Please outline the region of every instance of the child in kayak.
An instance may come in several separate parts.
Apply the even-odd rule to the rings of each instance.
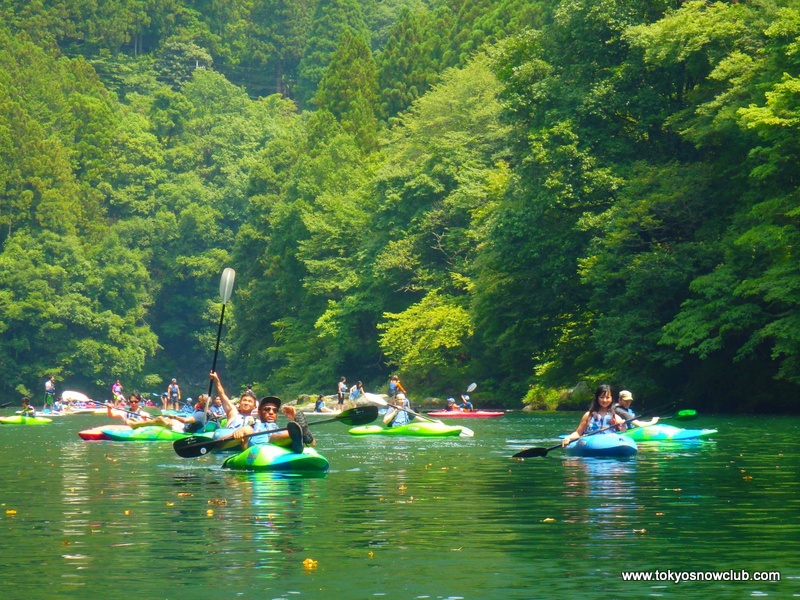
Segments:
[[[613,400],[610,386],[603,384],[597,388],[589,410],[584,414],[576,430],[562,439],[562,447],[566,447],[570,443],[583,435],[608,428],[604,433],[618,433],[626,430],[624,419],[615,414],[612,406]]]

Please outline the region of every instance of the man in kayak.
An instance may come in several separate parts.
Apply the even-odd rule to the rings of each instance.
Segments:
[[[264,397],[259,403],[257,418],[252,417],[252,410],[255,405],[255,398],[251,393],[245,392],[240,398],[238,410],[232,403],[226,393],[217,373],[211,372],[210,377],[215,383],[217,392],[220,397],[228,419],[226,427],[234,430],[233,437],[240,439],[249,433],[277,429],[277,415],[281,405],[280,399],[273,397]],[[292,450],[298,453],[303,452],[303,444],[313,446],[316,442],[308,429],[305,417],[301,412],[290,406],[285,406],[283,411],[289,420],[297,425],[298,429],[291,427],[289,431],[280,432],[269,436],[269,441],[281,445],[292,445]],[[300,432],[299,443],[295,440],[297,430]],[[290,434],[295,434],[293,439]]]
[[[619,394],[618,399],[618,403],[614,408],[614,412],[624,420],[629,422],[627,427],[644,427],[654,425],[658,423],[659,419],[657,416],[652,418],[650,421],[641,421],[635,418],[635,413],[630,407],[633,400],[633,397],[630,391],[626,390],[622,390]]]
[[[474,412],[474,408],[470,400],[470,397],[466,394],[462,394],[461,397],[462,402],[458,405],[462,412]]]
[[[116,402],[113,409],[111,404],[107,404],[107,413],[109,417],[122,419],[125,424],[129,425],[133,422],[140,422],[151,418],[151,415],[141,409],[142,399],[140,393],[132,392],[129,397],[127,410],[122,403]]]
[[[185,417],[178,415],[168,417],[161,415],[154,418],[140,408],[141,404],[141,396],[137,393],[133,393],[129,399],[130,407],[119,418],[133,429],[148,426],[158,426],[180,432],[195,433],[203,430],[206,424],[205,411],[205,405],[209,397],[204,394],[200,396],[192,414]],[[109,416],[113,416],[111,406],[108,410]]]
[[[22,409],[19,413],[23,416],[29,416],[31,417],[35,416],[35,411],[34,407],[30,405],[30,399],[26,396],[21,399],[21,403]]]

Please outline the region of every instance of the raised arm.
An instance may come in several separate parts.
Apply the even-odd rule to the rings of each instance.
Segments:
[[[238,410],[232,403],[226,393],[217,373],[213,371],[210,374],[210,378],[215,382],[217,393],[220,397],[224,411],[229,422],[238,414]]]

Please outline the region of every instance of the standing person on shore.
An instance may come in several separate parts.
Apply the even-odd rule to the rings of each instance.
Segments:
[[[173,378],[167,390],[168,399],[167,400],[167,404],[168,408],[171,404],[172,410],[180,410],[181,391],[176,379]]]
[[[348,392],[346,384],[346,377],[341,377],[339,382],[337,386],[337,407],[338,411],[342,411],[344,407],[344,399]]]
[[[389,384],[388,393],[390,400],[394,400],[397,394],[401,393],[405,395],[407,393],[400,382],[398,375],[393,375],[390,380]]]
[[[45,393],[43,410],[47,409],[48,407],[53,405],[54,403],[56,391],[55,380],[55,376],[50,376],[45,385]]]
[[[356,401],[365,393],[363,389],[363,383],[359,380],[355,385],[350,388],[349,395],[349,400]]]

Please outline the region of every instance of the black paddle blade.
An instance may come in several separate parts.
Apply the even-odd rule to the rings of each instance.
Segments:
[[[215,447],[217,440],[202,436],[191,436],[186,438],[180,439],[173,442],[173,448],[178,455],[184,458],[193,458],[203,456],[211,451],[212,448]]]
[[[379,408],[375,405],[367,405],[363,406],[358,406],[340,413],[335,419],[348,425],[355,426],[368,424],[376,420],[379,413]]]
[[[528,448],[517,453],[511,457],[515,458],[546,457],[549,451],[562,447],[560,445],[547,448]]]

